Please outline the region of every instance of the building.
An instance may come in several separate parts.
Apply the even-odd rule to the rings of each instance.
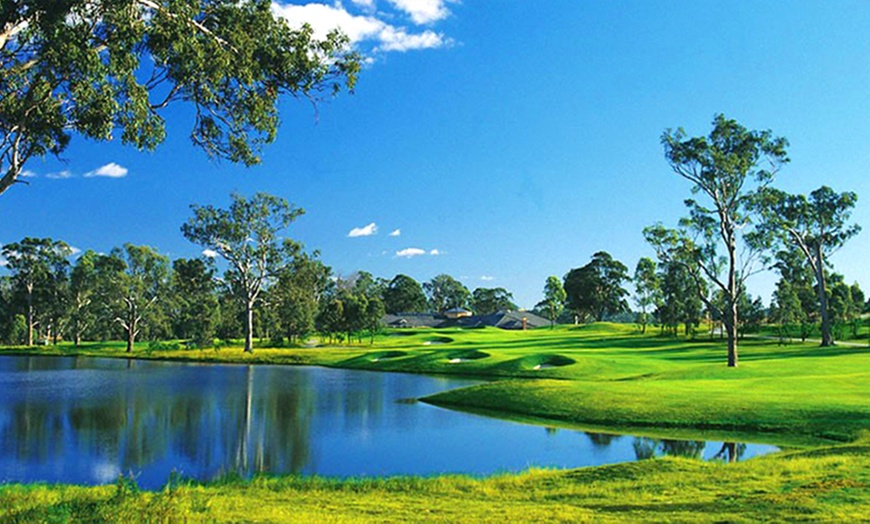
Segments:
[[[487,315],[473,315],[469,310],[449,310],[443,314],[433,313],[410,313],[388,314],[383,317],[382,321],[385,326],[393,328],[438,328],[461,327],[465,328],[496,327],[503,329],[520,330],[547,326],[551,323],[544,318],[527,311],[499,312]]]

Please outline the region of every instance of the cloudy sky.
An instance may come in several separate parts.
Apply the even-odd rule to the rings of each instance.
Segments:
[[[780,173],[777,185],[791,192],[808,192],[823,184],[860,194],[854,219],[870,228],[870,3],[863,1],[694,1],[346,0],[342,2],[275,2],[273,11],[295,25],[308,21],[319,35],[339,26],[367,58],[356,92],[314,107],[304,101],[286,100],[281,107],[282,126],[277,141],[265,150],[262,164],[252,168],[213,162],[190,145],[191,113],[180,105],[166,113],[170,137],[155,153],[140,153],[116,143],[95,143],[76,138],[62,158],[30,161],[26,180],[0,197],[0,244],[35,235],[61,239],[78,248],[106,251],[125,242],[151,245],[173,258],[199,256],[202,250],[184,240],[178,228],[190,215],[189,204],[228,205],[230,192],[266,191],[283,197],[307,211],[288,231],[342,275],[363,269],[388,279],[401,272],[422,281],[444,272],[460,279],[470,288],[502,286],[512,291],[521,306],[532,307],[539,299],[546,279],[587,263],[593,253],[604,249],[633,269],[639,257],[654,255],[641,236],[643,227],[659,221],[672,226],[684,212],[682,201],[690,196],[688,183],[669,170],[659,141],[663,130],[683,126],[690,135],[708,134],[713,116],[720,112],[752,129],[768,129],[789,139],[791,163]],[[870,290],[866,257],[870,250],[870,231],[863,232],[833,258],[836,270]],[[762,274],[750,281],[750,291],[768,301],[775,277]]]

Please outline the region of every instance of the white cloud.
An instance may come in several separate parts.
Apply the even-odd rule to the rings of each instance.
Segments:
[[[4,267],[8,266],[8,261],[4,258],[0,257],[0,267]]]
[[[361,7],[369,10],[373,10],[375,8],[375,4],[374,0],[351,0],[353,4],[357,5]]]
[[[401,235],[401,231],[400,229],[396,229],[390,233],[389,236],[393,237],[397,237]]]
[[[72,178],[72,173],[68,170],[58,172],[46,174],[46,178],[53,179],[65,179]]]
[[[426,251],[422,249],[416,248],[407,248],[396,252],[396,257],[402,257],[411,258],[417,256],[425,255]]]
[[[81,253],[82,250],[74,246],[69,246],[71,255],[74,256],[80,253]]]
[[[28,170],[24,170],[20,172],[19,177],[22,178],[34,178],[38,176],[35,172]]]
[[[352,14],[339,3],[332,5],[320,3],[310,3],[302,5],[283,4],[273,0],[272,11],[276,16],[284,18],[291,27],[299,27],[306,22],[313,28],[315,38],[322,39],[331,31],[338,28],[349,38],[352,44],[364,42],[374,42],[376,51],[403,51],[440,47],[450,42],[442,35],[429,30],[419,34],[409,33],[406,29],[389,24],[373,16]],[[359,5],[368,5],[365,1],[354,1]]]
[[[402,52],[410,50],[427,49],[440,47],[446,44],[443,35],[429,30],[419,34],[409,34],[402,28],[396,28],[388,25],[379,35],[381,42],[379,49],[386,51],[397,51]]]
[[[437,21],[446,18],[450,13],[445,4],[445,0],[388,0],[393,6],[409,15],[416,24],[425,24]]]
[[[482,281],[494,281],[496,278],[492,276],[486,275],[484,275],[480,277],[481,282]]]
[[[373,222],[363,227],[354,228],[349,232],[347,236],[353,238],[358,237],[371,236],[376,234],[378,230],[377,225]]]
[[[93,177],[99,177],[120,178],[125,177],[128,173],[128,169],[116,163],[112,162],[111,163],[104,165],[93,171],[84,174],[84,177],[88,178]]]
[[[214,258],[218,255],[216,251],[209,249],[204,249],[201,254],[206,257],[209,258]]]
[[[396,257],[403,257],[410,258],[418,256],[425,256],[423,255],[436,256],[444,254],[437,249],[432,249],[428,251],[423,249],[417,248],[407,248],[396,252]]]

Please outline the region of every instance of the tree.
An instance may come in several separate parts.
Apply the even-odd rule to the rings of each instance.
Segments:
[[[163,297],[168,288],[169,266],[168,259],[148,246],[138,246],[128,243],[122,249],[114,248],[110,254],[111,260],[104,261],[110,270],[114,270],[113,282],[116,292],[115,298],[120,306],[114,320],[119,323],[125,334],[126,344],[126,352],[132,352],[134,342],[142,329],[142,324],[147,321],[148,315],[154,311],[158,301]]]
[[[70,326],[75,346],[79,346],[85,332],[94,323],[94,296],[97,291],[97,278],[95,262],[99,256],[95,251],[87,250],[79,257],[71,271],[70,280]]]
[[[801,306],[800,296],[796,287],[792,283],[782,277],[777,283],[774,291],[770,314],[770,320],[778,325],[780,342],[791,337],[790,326],[796,324],[803,324],[805,317],[803,310]]]
[[[810,193],[809,198],[803,195],[793,195],[771,188],[759,193],[754,205],[763,218],[762,231],[771,237],[776,245],[798,250],[804,256],[812,271],[815,279],[821,325],[821,346],[829,346],[834,344],[831,328],[831,320],[828,310],[828,287],[824,277],[829,256],[860,231],[860,225],[848,223],[851,213],[857,201],[857,195],[852,192],[837,193],[827,186],[823,186]]]
[[[422,313],[428,311],[428,304],[422,286],[415,280],[407,275],[399,274],[392,279],[384,290],[383,297],[384,306],[387,313],[395,314],[400,313]]]
[[[201,259],[182,259],[173,260],[172,269],[172,319],[174,338],[188,339],[199,347],[210,347],[213,342],[218,316],[218,300],[215,294],[215,270],[213,265]]]
[[[313,256],[302,254],[294,259],[292,263],[280,271],[274,284],[270,289],[272,293],[279,323],[284,334],[291,343],[302,337],[309,335],[314,329],[319,305],[328,285],[331,269],[315,258],[316,252]]]
[[[811,335],[819,316],[818,296],[813,285],[813,274],[804,256],[796,251],[784,249],[777,252],[774,266],[780,274],[780,279],[777,285],[777,289],[784,287],[782,301],[790,301],[789,294],[794,294],[797,298],[800,311],[794,311],[795,322],[799,325],[801,342],[804,342]]]
[[[860,287],[847,285],[842,275],[833,273],[826,279],[829,284],[829,311],[831,323],[834,327],[834,334],[839,338],[843,338],[843,330],[847,324],[852,326],[853,336],[857,334],[858,325],[854,322],[859,319],[863,303],[856,301],[853,295],[853,290],[857,287],[857,291],[861,294]]]
[[[384,282],[380,279],[375,279],[369,272],[359,271],[346,278],[338,278],[334,289],[335,297],[333,302],[340,305],[338,321],[333,327],[345,331],[348,342],[352,339],[353,334],[357,335],[358,341],[362,341],[363,332],[368,331],[373,344],[375,334],[380,328],[385,310],[381,297],[384,291]]]
[[[472,307],[475,313],[479,315],[485,315],[503,311],[507,312],[516,310],[517,306],[513,301],[512,293],[503,288],[500,287],[496,288],[476,288],[472,294]]]
[[[770,131],[751,131],[734,121],[717,114],[713,122],[713,129],[708,137],[687,138],[683,130],[667,130],[662,136],[666,159],[675,173],[691,182],[691,192],[705,198],[703,203],[691,198],[685,201],[690,215],[680,220],[680,229],[667,229],[660,224],[645,228],[644,234],[648,242],[655,248],[660,260],[684,265],[696,283],[708,282],[723,293],[724,302],[719,308],[706,296],[699,296],[709,308],[722,317],[727,336],[728,367],[738,366],[737,328],[739,295],[745,281],[754,272],[754,265],[765,248],[754,240],[751,228],[755,193],[750,184],[765,187],[788,158],[786,153],[787,141],[780,137],[773,137]]]
[[[357,54],[349,50],[349,40],[338,32],[332,32],[322,41],[315,40],[310,26],[295,30],[272,14],[269,0],[126,0],[70,0],[62,2],[25,0],[3,3],[0,16],[0,195],[16,182],[29,159],[62,154],[74,132],[94,140],[111,140],[116,129],[123,143],[152,151],[165,138],[165,123],[159,111],[177,101],[190,103],[195,114],[191,140],[211,156],[254,165],[261,146],[274,140],[278,121],[277,101],[282,93],[318,101],[326,93],[336,95],[343,85],[352,90],[361,63]]]
[[[598,321],[602,321],[608,315],[620,313],[628,310],[628,305],[625,299],[628,293],[622,286],[623,281],[628,280],[627,267],[606,252],[601,251],[594,254],[591,261],[584,267],[572,269],[564,278],[564,289],[567,295],[567,307],[575,312],[579,317],[591,317]]]
[[[647,257],[639,259],[634,275],[635,291],[635,301],[641,309],[639,317],[642,333],[645,333],[646,326],[648,322],[648,315],[647,310],[654,310],[660,299],[660,293],[658,276],[656,272],[656,263],[651,259]]]
[[[669,326],[676,336],[680,322],[684,325],[685,336],[690,336],[693,327],[699,323],[702,313],[702,305],[699,295],[698,284],[689,274],[683,265],[675,263],[665,263],[660,266],[660,273],[658,277],[660,284],[660,301],[658,314],[663,326]]]
[[[26,345],[33,345],[34,335],[39,309],[46,301],[40,304],[38,298],[40,294],[44,295],[51,292],[50,288],[58,282],[57,273],[64,272],[68,264],[66,259],[71,253],[70,249],[63,241],[55,241],[49,238],[36,238],[26,237],[19,242],[7,244],[2,247],[2,254],[8,262],[8,268],[13,272],[13,284],[24,297],[24,312],[27,325]]]
[[[428,297],[430,307],[434,312],[442,313],[451,309],[460,308],[468,309],[470,305],[471,294],[464,285],[450,276],[445,274],[441,274],[434,277],[428,282],[424,283],[423,287]]]
[[[300,245],[290,239],[280,239],[279,234],[305,211],[295,207],[282,198],[264,193],[256,193],[249,200],[238,194],[231,195],[232,202],[228,210],[210,206],[191,205],[194,216],[180,228],[183,234],[191,242],[213,251],[230,265],[226,278],[235,295],[243,302],[245,313],[245,352],[253,352],[253,315],[254,305],[268,279],[275,276],[292,261],[301,249]]]
[[[547,278],[544,289],[544,297],[542,301],[538,303],[536,307],[543,309],[546,313],[547,318],[551,321],[551,330],[555,324],[556,319],[560,316],[564,308],[564,304],[567,296],[561,281],[557,276],[552,275]]]

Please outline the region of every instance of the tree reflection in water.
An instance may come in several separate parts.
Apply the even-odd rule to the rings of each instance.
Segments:
[[[705,450],[708,444],[706,441],[690,440],[658,439],[646,437],[633,437],[632,446],[636,460],[643,460],[659,456],[674,456],[698,459],[703,459]],[[717,453],[710,457],[711,460],[723,460],[729,462],[735,462],[743,458],[747,448],[746,443],[723,442]],[[625,435],[590,432],[583,432],[594,446],[600,448],[606,448]]]
[[[84,368],[79,358],[69,368],[81,373],[76,379],[79,384],[67,384],[60,398],[45,395],[45,384],[23,383],[0,411],[0,443],[3,455],[12,455],[18,462],[34,465],[69,462],[71,454],[80,456],[82,462],[98,463],[111,472],[139,471],[168,457],[180,464],[196,464],[202,471],[188,472],[199,478],[234,472],[246,476],[259,471],[298,473],[307,465],[310,454],[310,423],[314,409],[314,389],[301,374],[291,388],[281,381],[281,375],[251,366],[220,369],[221,374],[231,373],[237,377],[217,377],[208,366],[188,366],[181,386],[169,376],[163,377],[153,363],[127,361],[119,368],[128,374],[127,380],[96,381],[99,387],[87,383],[102,372],[117,373],[119,369]],[[25,365],[31,374],[46,363],[35,364],[30,357]],[[239,382],[238,375],[243,375],[243,387],[232,387]],[[92,482],[106,479],[82,478],[78,481]],[[141,374],[149,374],[149,380],[136,380]]]

